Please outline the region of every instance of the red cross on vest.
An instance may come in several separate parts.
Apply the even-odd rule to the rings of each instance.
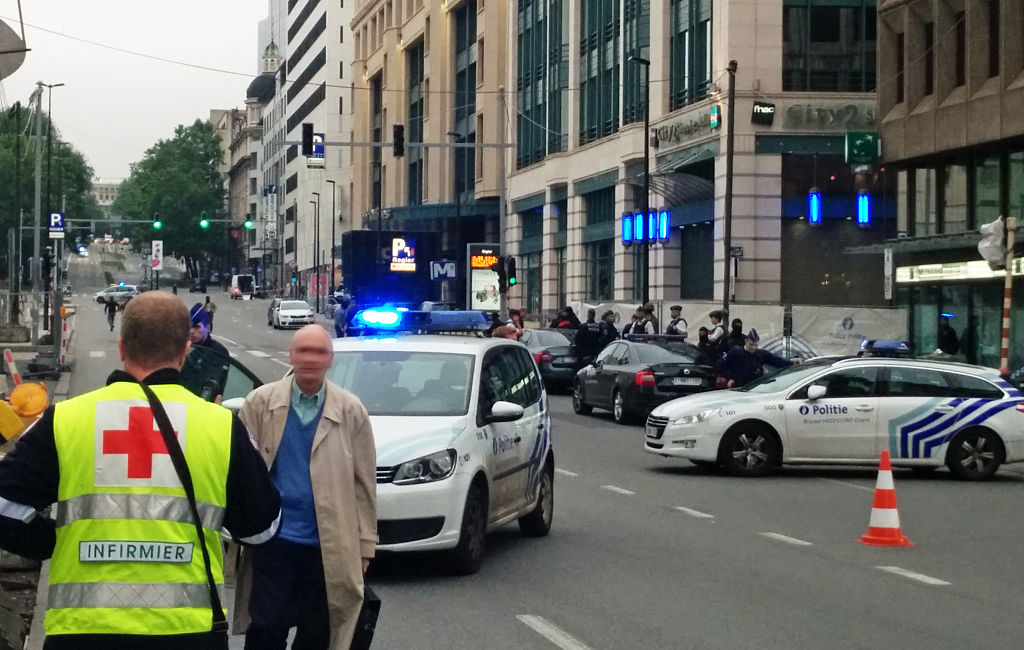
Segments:
[[[127,454],[127,478],[144,479],[152,478],[153,458],[155,454],[169,454],[159,429],[155,429],[152,410],[147,406],[129,407],[128,430],[103,430],[102,454]]]

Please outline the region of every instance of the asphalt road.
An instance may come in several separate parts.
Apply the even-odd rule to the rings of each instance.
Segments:
[[[896,549],[867,547],[855,542],[867,529],[876,472],[859,468],[788,468],[765,479],[739,479],[701,470],[685,462],[644,454],[641,427],[617,425],[600,411],[589,417],[574,416],[568,396],[551,396],[557,465],[554,525],[548,538],[524,539],[513,524],[490,536],[483,570],[470,577],[449,577],[440,558],[433,555],[386,555],[373,562],[368,579],[384,600],[375,647],[530,648],[852,648],[1017,647],[1024,635],[1024,602],[1022,598],[1024,521],[1018,511],[1024,491],[1024,475],[1019,466],[1003,469],[991,483],[973,484],[955,481],[945,469],[927,475],[895,470],[902,530],[916,546]],[[214,333],[239,360],[267,382],[283,375],[290,334],[266,326],[267,301],[229,301],[226,293],[209,294],[218,305]],[[117,364],[115,333],[108,332],[99,305],[83,303],[78,316],[72,394],[98,387]],[[201,296],[178,295],[188,304]]]

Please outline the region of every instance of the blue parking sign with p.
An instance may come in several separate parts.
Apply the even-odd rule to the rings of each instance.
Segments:
[[[61,212],[51,212],[49,219],[49,237],[52,239],[63,239],[65,231],[65,215]]]

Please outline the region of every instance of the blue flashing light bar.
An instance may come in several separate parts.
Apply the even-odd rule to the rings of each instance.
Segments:
[[[486,330],[490,327],[491,317],[483,311],[425,311],[411,310],[404,308],[378,307],[363,310],[357,313],[353,321],[354,328],[364,334],[371,334],[379,331],[417,333],[463,332],[477,332]]]
[[[860,226],[868,226],[871,222],[871,208],[870,195],[866,192],[860,192],[857,196],[857,224]]]
[[[371,326],[391,328],[395,327],[399,324],[401,317],[398,310],[382,309],[369,309],[358,312],[356,319],[362,323]]]
[[[622,243],[628,245],[633,243],[634,239],[634,227],[633,223],[634,219],[632,214],[624,214],[622,217]]]
[[[812,225],[820,225],[822,220],[822,197],[820,192],[813,188],[808,194],[808,223]]]
[[[658,239],[666,243],[670,239],[669,232],[670,213],[666,211],[658,211]]]

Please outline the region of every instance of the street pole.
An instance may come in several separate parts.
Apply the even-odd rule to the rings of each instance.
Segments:
[[[733,175],[735,112],[735,77],[738,65],[736,60],[730,60],[727,68],[729,75],[729,82],[727,104],[727,124],[726,181],[724,203],[724,222],[723,245],[724,249],[723,266],[723,309],[727,318],[730,303],[731,267],[732,260],[731,253],[733,186]]]
[[[507,109],[504,85],[500,85],[498,89],[499,109],[498,121],[499,141],[500,145],[498,149],[498,168],[499,196],[498,200],[499,220],[499,250],[501,256],[508,256],[506,235],[507,225],[506,202],[506,156],[507,152],[505,148],[506,140],[506,113]],[[507,288],[499,287],[499,312],[502,318],[507,317]]]
[[[314,219],[314,225],[315,229],[314,238],[314,267],[315,271],[314,276],[315,308],[316,313],[320,313],[320,278],[321,268],[319,235],[320,227],[319,215],[320,211],[320,192],[312,192],[316,197]]]
[[[1013,266],[1015,235],[1017,228],[1017,221],[1015,217],[1010,217],[1005,220],[1005,235],[1006,251],[1003,307],[1001,337],[1001,349],[1000,372],[1005,379],[1010,376],[1009,357],[1010,333],[1013,278]]]
[[[336,284],[335,280],[336,276],[335,247],[337,243],[336,236],[336,224],[337,220],[336,209],[336,181],[332,180],[325,181],[332,186],[331,237],[330,275],[332,288],[336,289]]]
[[[644,164],[643,199],[643,217],[645,226],[650,224],[649,214],[650,210],[650,146],[649,127],[650,113],[649,108],[650,86],[650,62],[643,63],[645,71],[644,96]],[[655,233],[646,233],[647,236],[642,244],[642,303],[646,305],[650,299],[650,248],[652,240],[656,238]]]
[[[42,147],[42,124],[41,101],[43,82],[37,82],[36,99],[36,145],[35,176],[35,191],[34,204],[35,222],[33,232],[33,259],[31,267],[32,287],[32,292],[38,294],[41,290],[40,236],[42,220],[41,212],[42,208],[41,201]]]

